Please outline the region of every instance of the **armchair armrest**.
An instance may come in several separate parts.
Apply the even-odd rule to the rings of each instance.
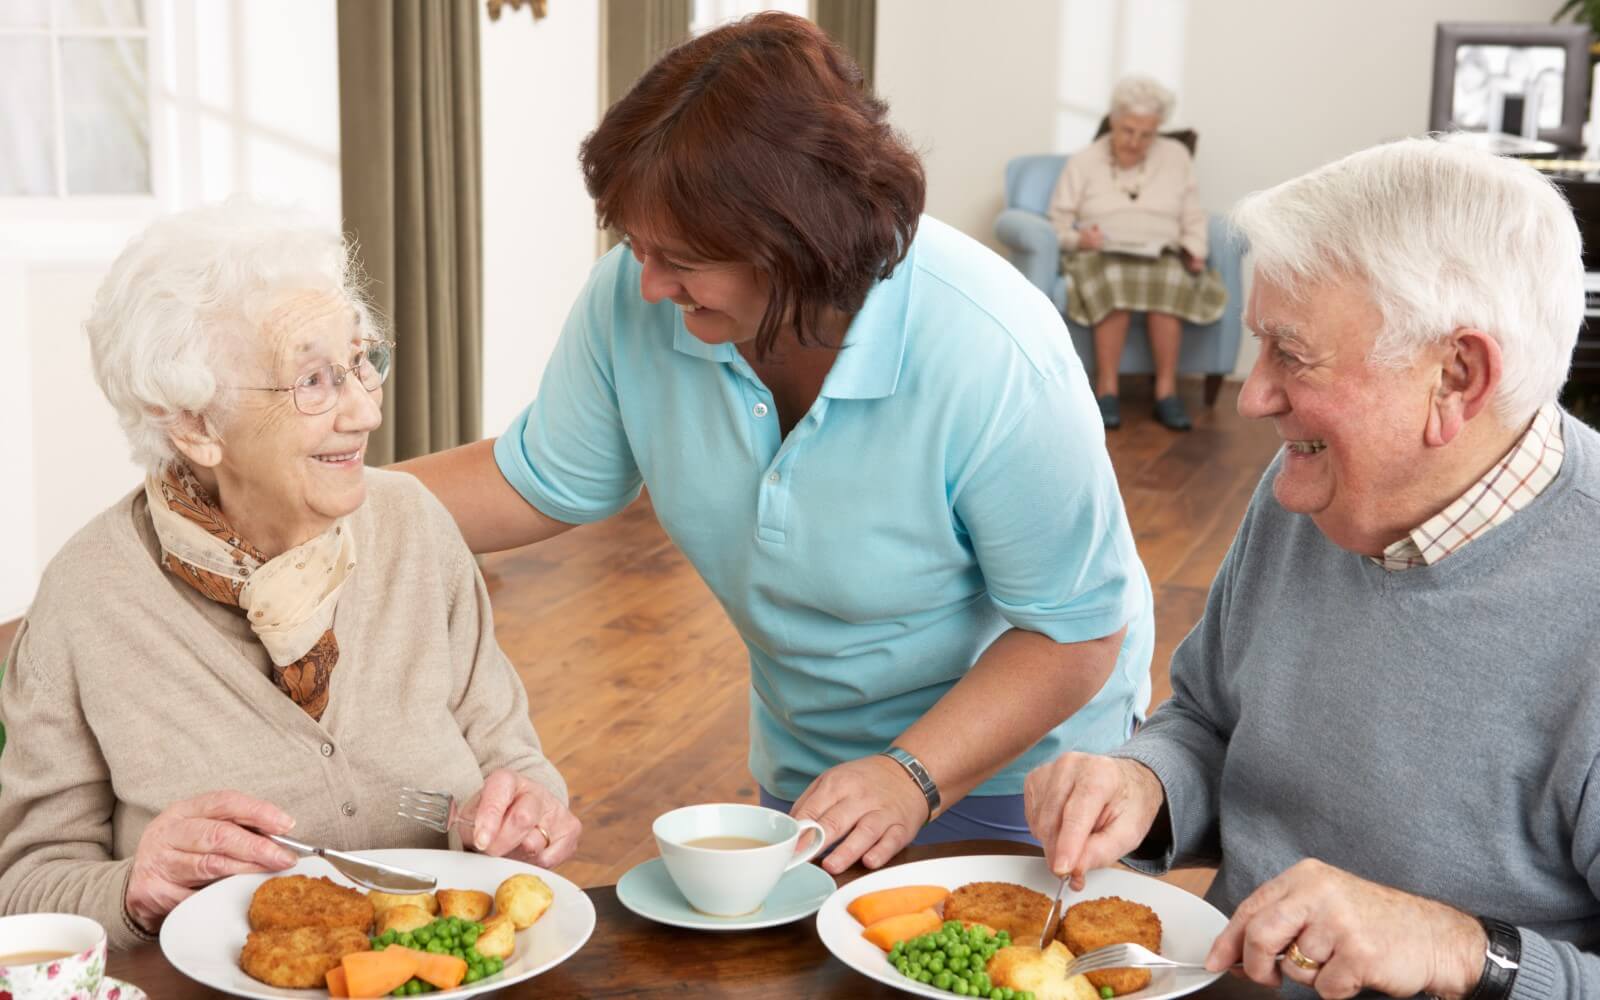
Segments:
[[[1043,216],[1022,209],[1008,208],[1001,212],[995,222],[994,232],[997,239],[1008,248],[1012,262],[1028,280],[1048,296],[1060,272],[1060,248],[1058,239],[1053,227]]]
[[[1228,292],[1228,301],[1218,327],[1214,345],[1215,354],[1210,370],[1223,373],[1231,372],[1237,364],[1242,333],[1242,317],[1245,305],[1243,288],[1245,243],[1242,236],[1231,225],[1225,216],[1213,214],[1208,217],[1209,264],[1218,272]]]

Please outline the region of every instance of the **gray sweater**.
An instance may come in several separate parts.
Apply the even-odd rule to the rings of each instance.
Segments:
[[[1564,414],[1566,456],[1558,478],[1528,508],[1435,565],[1392,573],[1330,543],[1307,517],[1286,512],[1272,496],[1276,461],[1262,480],[1210,592],[1205,613],[1171,660],[1174,695],[1118,754],[1151,766],[1165,787],[1172,827],[1154,832],[1133,866],[1154,873],[1188,861],[1220,865],[1208,899],[1229,913],[1258,886],[1306,857],[1316,858],[1367,879],[1518,925],[1523,955],[1514,997],[1600,997],[1600,620],[1593,610],[1600,599],[1600,435]]]

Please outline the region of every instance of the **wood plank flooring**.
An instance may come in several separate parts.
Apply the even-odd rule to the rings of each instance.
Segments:
[[[649,824],[656,815],[678,804],[707,800],[754,801],[757,789],[746,768],[748,677],[744,648],[714,598],[656,523],[646,498],[607,522],[578,528],[542,545],[486,558],[483,569],[493,599],[498,638],[527,686],[534,719],[546,749],[570,783],[573,807],[586,826],[579,854],[562,871],[581,885],[610,884],[635,863],[655,855]],[[1199,383],[1182,384],[1197,425],[1189,434],[1173,434],[1150,420],[1148,391],[1142,383],[1124,385],[1124,426],[1107,438],[1140,552],[1154,587],[1157,631],[1152,671],[1155,703],[1171,694],[1166,669],[1172,651],[1200,615],[1209,586],[1255,486],[1279,444],[1270,426],[1244,421],[1233,409],[1238,386],[1226,385],[1215,409],[1201,407]],[[7,648],[16,623],[0,625],[0,650]],[[1197,874],[1176,879],[1195,888],[1208,878]]]

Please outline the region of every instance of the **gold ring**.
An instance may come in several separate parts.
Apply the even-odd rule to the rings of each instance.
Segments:
[[[1311,972],[1317,971],[1322,967],[1322,963],[1306,956],[1298,947],[1297,942],[1292,942],[1285,954],[1284,958],[1298,968]]]
[[[552,843],[552,839],[549,834],[542,825],[536,825],[536,829],[544,838],[548,844]]]

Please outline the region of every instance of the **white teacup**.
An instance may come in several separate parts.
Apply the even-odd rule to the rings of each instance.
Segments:
[[[798,820],[775,810],[751,804],[703,804],[678,808],[655,819],[653,832],[669,875],[692,907],[712,916],[742,916],[758,910],[785,872],[810,861],[823,848],[826,835],[821,825],[812,820]],[[814,833],[814,843],[797,853],[797,843],[805,833]]]
[[[36,913],[0,917],[0,989],[14,996],[34,1000],[62,1000],[99,997],[104,974],[107,940],[105,930],[94,920],[78,915],[54,913]]]

